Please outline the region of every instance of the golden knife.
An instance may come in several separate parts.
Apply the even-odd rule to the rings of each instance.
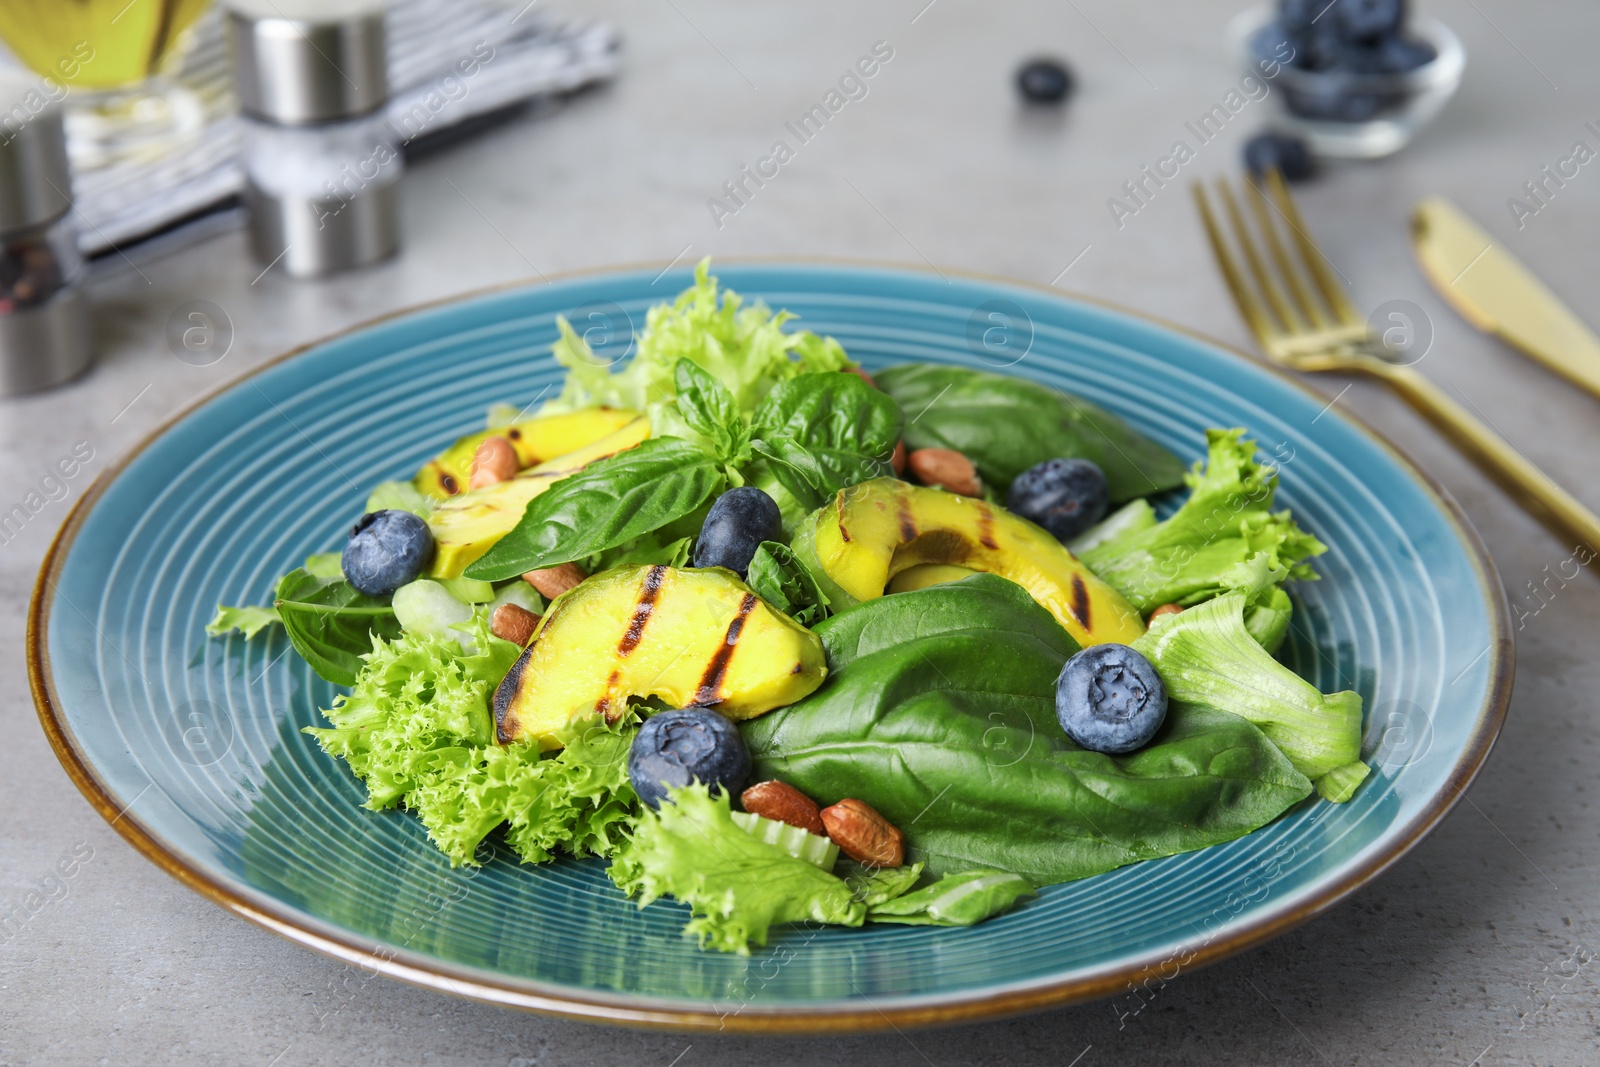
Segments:
[[[1422,270],[1445,300],[1475,327],[1494,335],[1600,397],[1600,338],[1526,267],[1449,201],[1432,197],[1418,203],[1411,220],[1412,244]]]

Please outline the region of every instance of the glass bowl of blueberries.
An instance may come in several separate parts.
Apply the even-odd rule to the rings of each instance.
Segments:
[[[1230,32],[1250,73],[1265,79],[1279,101],[1285,123],[1307,140],[1317,156],[1340,158],[1376,158],[1398,152],[1443,108],[1460,84],[1466,56],[1459,39],[1440,21],[1411,11],[1406,0],[1282,0],[1277,4],[1247,10],[1234,20]]]

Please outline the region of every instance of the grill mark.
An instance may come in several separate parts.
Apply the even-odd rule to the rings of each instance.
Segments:
[[[616,647],[619,656],[627,657],[639,644],[646,626],[650,620],[663,583],[666,568],[663,564],[650,567],[643,581],[641,591],[635,605],[627,629]]]
[[[994,536],[995,517],[991,509],[986,505],[980,505],[978,509],[978,541],[985,547],[991,550],[997,550],[998,546]]]
[[[911,510],[910,500],[904,496],[900,496],[897,501],[896,507],[898,524],[902,543],[908,543],[918,536],[918,528]]]
[[[754,594],[745,594],[735,617],[729,624],[722,644],[715,652],[708,663],[691,705],[696,706],[709,706],[720,702],[722,698],[719,693],[723,679],[747,618],[754,609],[757,599]]]
[[[608,723],[613,722],[622,712],[619,706],[616,715],[611,714],[612,702],[610,694],[614,689],[620,677],[620,670],[614,669],[609,674],[606,685],[606,693],[596,701],[594,708],[595,712],[605,717]]]
[[[515,700],[524,671],[531,657],[534,645],[530,645],[519,657],[496,688],[493,699],[493,710],[496,726],[496,738],[502,744],[508,744],[514,741],[520,730],[520,723],[514,709]]]
[[[852,540],[851,536],[844,523],[845,505],[845,495],[843,489],[836,495],[836,509],[840,534],[843,542],[848,543]]]
[[[1086,631],[1091,630],[1091,621],[1090,604],[1088,591],[1081,575],[1074,574],[1072,581],[1072,613]]]

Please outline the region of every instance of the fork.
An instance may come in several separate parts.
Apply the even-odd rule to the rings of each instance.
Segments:
[[[1262,182],[1246,177],[1243,197],[1254,219],[1253,233],[1227,180],[1218,178],[1215,189],[1247,272],[1241,269],[1202,183],[1195,182],[1193,191],[1201,219],[1224,280],[1244,320],[1271,361],[1294,370],[1359,372],[1384,382],[1447,437],[1529,513],[1574,549],[1600,550],[1600,518],[1552,480],[1481,420],[1465,409],[1375,336],[1310,236],[1279,171],[1273,169]]]

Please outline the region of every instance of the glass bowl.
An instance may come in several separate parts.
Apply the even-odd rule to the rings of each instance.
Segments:
[[[1407,36],[1431,44],[1436,56],[1423,65],[1402,73],[1360,73],[1338,70],[1308,70],[1281,64],[1281,58],[1260,43],[1261,32],[1277,19],[1276,5],[1265,5],[1243,12],[1230,23],[1229,35],[1243,64],[1254,77],[1265,77],[1264,62],[1278,66],[1277,73],[1266,80],[1272,86],[1280,124],[1306,139],[1317,156],[1340,158],[1379,158],[1401,150],[1445,105],[1458,88],[1465,65],[1465,52],[1458,38],[1440,21],[1418,13],[1411,17]]]

